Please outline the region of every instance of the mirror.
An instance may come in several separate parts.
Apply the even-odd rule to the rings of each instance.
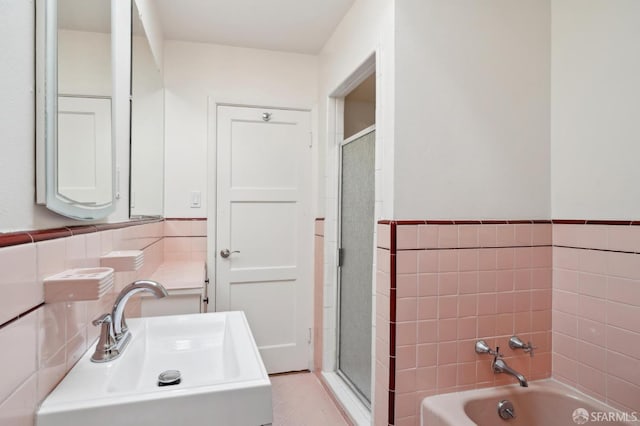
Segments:
[[[84,220],[104,218],[115,209],[114,141],[112,121],[112,80],[111,0],[39,0],[36,5],[37,58],[36,63],[37,93],[37,202],[64,216]]]
[[[145,31],[141,16],[135,1],[132,1],[132,55],[131,90],[132,94],[131,143],[131,156],[130,217],[163,216],[164,174],[164,92],[162,75],[152,52],[150,40]]]

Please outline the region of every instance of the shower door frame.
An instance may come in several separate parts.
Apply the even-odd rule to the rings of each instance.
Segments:
[[[386,80],[386,75],[381,74],[381,58],[379,49],[374,49],[366,59],[358,65],[354,69],[330,94],[327,100],[327,140],[325,156],[326,160],[326,192],[325,203],[326,209],[324,225],[324,252],[325,268],[323,288],[324,296],[322,367],[322,378],[354,424],[371,424],[376,397],[376,372],[373,356],[376,350],[374,329],[372,329],[371,352],[372,350],[371,396],[372,406],[368,408],[337,372],[336,344],[337,336],[336,322],[337,312],[337,248],[338,234],[337,225],[338,203],[338,166],[340,159],[340,146],[343,141],[344,123],[344,98],[372,74],[376,72],[376,136],[375,140],[376,164],[375,186],[376,196],[374,213],[376,222],[380,219],[385,203],[381,196],[384,191],[382,187],[384,172],[391,173],[384,169],[383,136],[391,131],[387,127],[384,114],[385,108],[380,89]],[[372,302],[372,324],[376,321],[376,304]],[[376,276],[374,273],[372,283],[372,301],[375,289]],[[377,251],[374,250],[374,264],[377,263]],[[374,230],[374,243],[377,236],[377,226]]]
[[[335,362],[335,372],[361,401],[367,409],[371,410],[372,402],[367,399],[352,381],[344,372],[340,370],[340,327],[341,293],[342,277],[340,259],[340,251],[342,247],[342,210],[343,206],[342,199],[343,167],[343,148],[347,145],[371,133],[376,131],[376,125],[374,124],[345,139],[340,144],[338,150],[338,167],[337,210],[337,237],[338,255],[336,273],[336,309]],[[371,261],[372,275],[372,284],[375,276],[373,269],[375,265],[375,200],[374,202],[374,228],[370,230],[374,237],[374,244]],[[370,374],[369,392],[372,399],[373,393],[373,373]],[[373,357],[374,346],[370,346],[369,357]],[[374,314],[373,299],[371,302],[371,313]],[[375,198],[375,182],[374,184],[374,200]],[[374,156],[375,154],[375,141],[374,139]],[[375,174],[375,161],[374,163],[374,176]],[[372,361],[372,370],[374,366]]]

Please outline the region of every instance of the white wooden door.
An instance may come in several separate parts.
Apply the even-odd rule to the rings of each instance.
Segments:
[[[312,320],[312,252],[313,220],[311,216],[311,151],[310,112],[303,111],[227,106],[217,106],[217,199],[216,244],[216,310],[244,310],[269,373],[308,369],[310,364],[310,348]],[[227,249],[231,254],[226,258],[220,253]]]

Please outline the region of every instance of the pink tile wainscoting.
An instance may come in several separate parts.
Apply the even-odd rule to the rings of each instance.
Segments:
[[[489,356],[475,354],[473,345],[477,339],[485,339],[491,346],[499,346],[509,364],[532,380],[551,376],[624,411],[638,411],[640,407],[640,377],[637,366],[640,360],[640,223],[634,221],[553,220],[548,221],[381,221],[378,226],[377,323],[387,325],[377,327],[374,424],[419,425],[419,403],[427,395],[512,383],[512,377],[491,373]],[[533,358],[508,348],[507,340],[513,333],[539,347]]]
[[[483,223],[479,221],[427,221],[395,222],[391,221],[378,226],[377,324],[388,325],[377,327],[375,424],[419,425],[419,407],[421,399],[430,395],[509,383],[515,379],[505,375],[495,375],[490,368],[491,358],[487,355],[477,355],[474,350],[475,340],[484,339],[493,347],[498,346],[509,364],[531,380],[549,377],[551,373],[552,226],[550,222],[536,223],[529,221]],[[515,334],[538,347],[534,357],[508,348],[508,339]]]
[[[165,231],[174,237],[188,238],[189,253],[207,251],[201,240],[206,237],[206,220],[175,220],[181,224],[176,226],[172,221],[155,220],[114,224],[104,224],[64,228],[56,230],[27,231],[0,235],[0,269],[4,272],[0,277],[0,344],[3,348],[0,363],[6,367],[7,375],[0,385],[0,424],[33,425],[36,408],[81,356],[96,340],[99,331],[90,322],[100,314],[110,310],[117,292],[127,284],[137,279],[149,277],[172,251],[165,248]],[[144,249],[144,266],[136,272],[116,272],[113,291],[96,301],[43,304],[43,278],[70,268],[99,266],[99,257],[115,249]],[[139,316],[139,301],[134,297],[127,306],[127,316]],[[188,227],[188,232],[181,232]]]
[[[173,260],[182,260],[187,261],[191,260],[206,261],[207,251],[207,221],[202,219],[167,219],[164,223],[164,256]]]
[[[313,334],[314,338],[314,370],[319,373],[322,369],[323,359],[323,321],[324,299],[324,219],[320,218],[315,220],[314,229],[314,330]]]
[[[553,377],[573,386],[590,395],[624,411],[640,411],[640,301],[640,226],[597,224],[553,224]]]

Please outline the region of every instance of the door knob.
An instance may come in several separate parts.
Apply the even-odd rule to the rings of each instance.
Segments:
[[[224,249],[220,251],[220,256],[223,258],[228,258],[231,254],[236,253],[240,253],[240,251],[231,251],[228,249]]]

